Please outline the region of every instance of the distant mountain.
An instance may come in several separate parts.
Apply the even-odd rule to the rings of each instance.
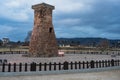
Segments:
[[[57,38],[58,44],[61,45],[79,45],[92,46],[97,46],[103,41],[108,41],[109,45],[113,47],[120,47],[120,40],[113,40],[105,38]]]
[[[120,47],[120,40],[113,40],[105,38],[94,38],[90,37],[92,38],[57,38],[58,45],[74,45],[72,46],[77,45],[91,46],[97,46],[103,41],[108,41],[109,42],[109,46],[114,47]],[[25,39],[25,42],[29,42],[30,40],[31,35],[32,31],[29,31]]]

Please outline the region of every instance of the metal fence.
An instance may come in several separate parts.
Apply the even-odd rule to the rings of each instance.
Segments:
[[[86,69],[99,68],[112,67],[116,66],[120,66],[120,60],[115,60],[111,59],[113,60],[109,60],[95,61],[91,60],[93,61],[88,61],[84,62],[86,61],[80,62],[81,61],[69,62],[65,61],[64,63],[58,62],[60,63],[53,62],[55,63],[36,63],[34,62],[30,64],[24,63],[26,64],[21,63],[17,64],[16,63],[12,64],[11,63],[5,64],[7,63],[0,64],[0,72],[23,72],[38,71],[49,71],[64,70],[71,70],[82,69]]]
[[[0,55],[7,54],[27,54],[29,52],[27,51],[2,51],[1,53],[0,51]]]
[[[66,54],[84,54],[97,55],[116,55],[120,56],[120,52],[119,51],[113,52],[115,51],[108,52],[110,51],[106,52],[108,51],[103,52],[101,51],[97,51],[93,52],[95,51],[92,52],[88,51],[84,52],[83,50],[83,52],[78,50],[79,51],[76,50],[72,50],[74,51],[65,51]]]

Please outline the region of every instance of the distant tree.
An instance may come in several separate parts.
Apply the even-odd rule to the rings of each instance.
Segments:
[[[80,45],[80,41],[77,41],[77,44]]]
[[[114,41],[112,44],[112,48],[116,48],[116,43]]]
[[[72,39],[71,44],[73,45],[75,43]]]
[[[3,43],[1,39],[0,41],[0,45],[1,47]]]
[[[120,41],[118,41],[117,44],[117,48],[120,48]]]
[[[25,37],[25,42],[29,42],[31,37],[32,31],[29,31],[27,34],[26,39]]]
[[[89,42],[89,46],[94,47],[96,47],[96,42],[92,41],[94,42]]]
[[[21,41],[17,41],[17,44],[21,44]]]
[[[99,45],[100,49],[104,51],[105,50],[109,48],[109,41],[106,39],[105,39],[101,41]]]
[[[29,42],[25,42],[21,45],[24,46],[29,46]]]
[[[93,47],[96,47],[96,42],[94,42],[92,43]]]

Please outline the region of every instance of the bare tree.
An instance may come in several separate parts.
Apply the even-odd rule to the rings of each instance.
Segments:
[[[102,40],[101,41],[99,44],[99,48],[104,51],[105,50],[109,48],[109,41],[106,39]]]
[[[31,37],[32,31],[29,31],[27,34],[26,39],[25,37],[25,42],[29,42]]]

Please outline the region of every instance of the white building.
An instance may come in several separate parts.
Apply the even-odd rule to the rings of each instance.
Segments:
[[[9,38],[4,38],[2,39],[3,45],[5,45],[10,42]]]

